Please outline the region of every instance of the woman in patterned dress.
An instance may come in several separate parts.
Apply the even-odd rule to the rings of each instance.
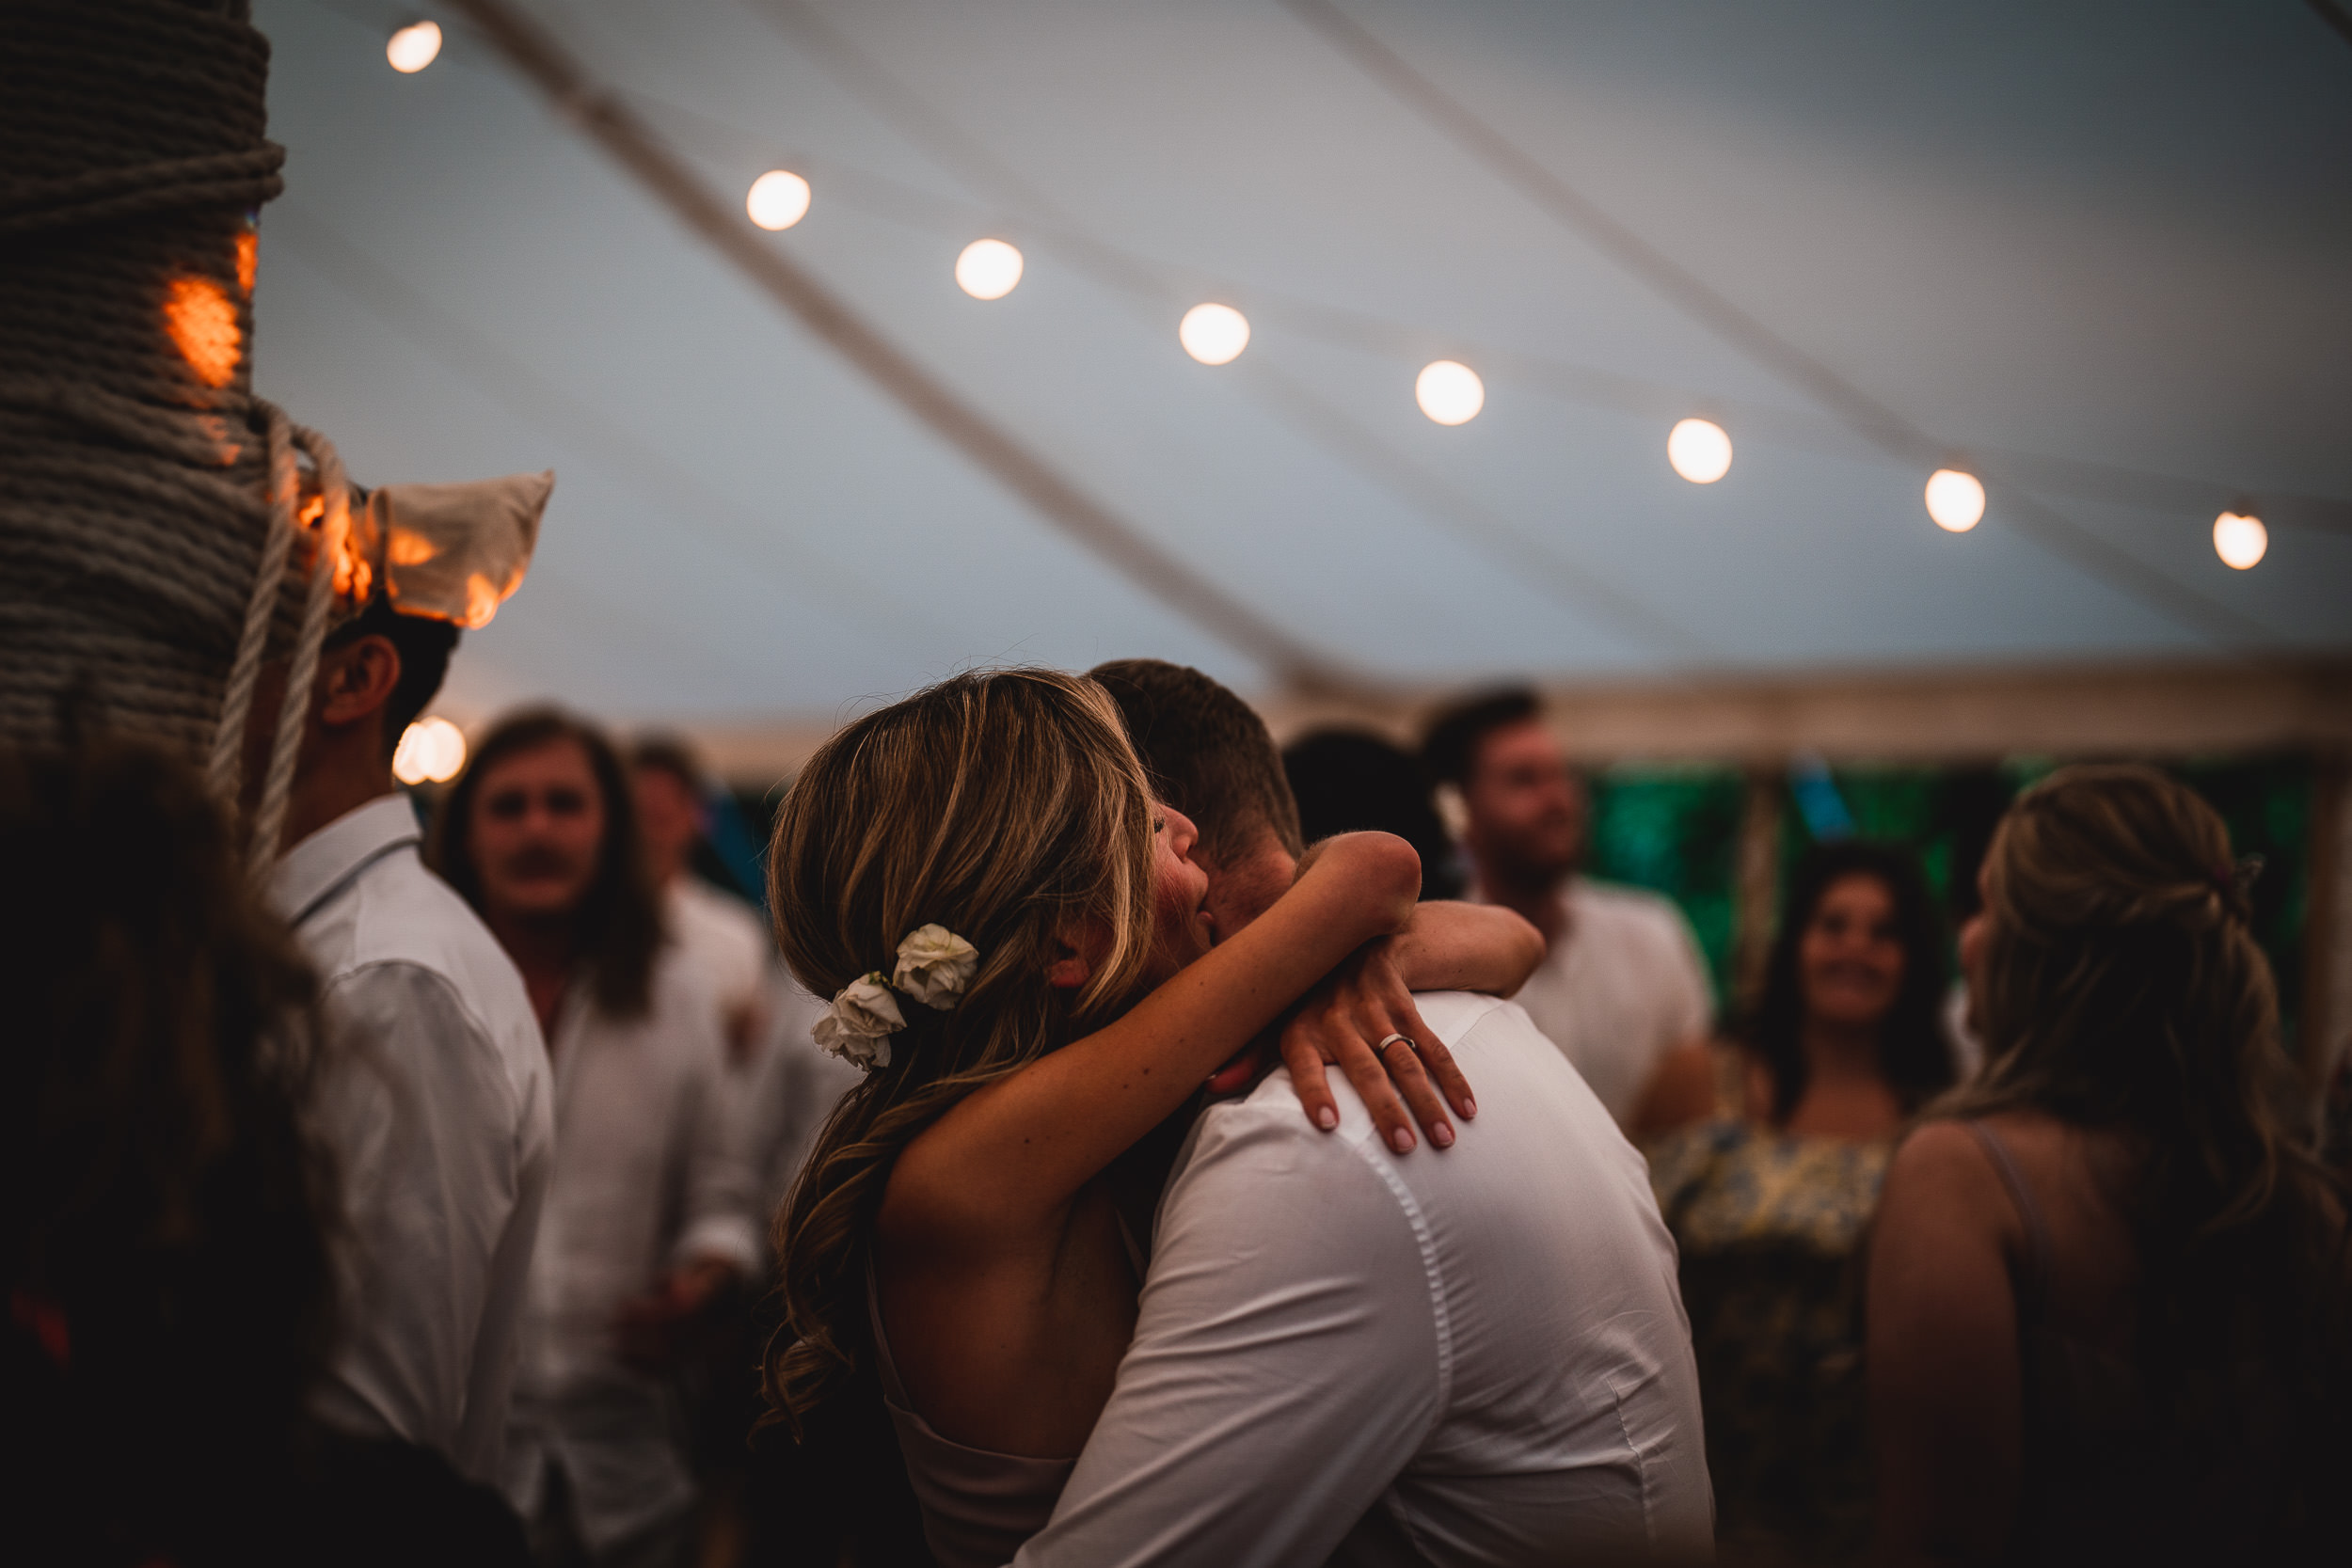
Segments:
[[[1861,1251],[1896,1137],[1912,1114],[1953,1079],[1937,1013],[1946,986],[1945,946],[1923,879],[1909,854],[1885,846],[1850,841],[1817,847],[1798,867],[1768,965],[1760,1005],[1732,1053],[1721,1114],[1651,1146],[1652,1183],[1681,1252],[1681,1285],[1698,1357],[1722,1560],[1736,1563],[1855,1561],[1870,1538],[1872,1494],[1860,1349]]]

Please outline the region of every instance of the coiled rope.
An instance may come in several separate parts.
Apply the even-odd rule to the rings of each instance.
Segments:
[[[245,728],[262,670],[274,650],[292,663],[248,837],[257,869],[274,861],[331,602],[333,568],[348,527],[347,483],[332,445],[250,393],[251,300],[261,205],[279,192],[283,150],[265,139],[268,43],[250,24],[247,0],[19,0],[0,61],[0,744],[52,746],[79,727],[103,727],[158,738],[207,762],[211,784],[232,805],[241,798]],[[297,450],[310,459],[324,504],[315,534],[302,528]]]

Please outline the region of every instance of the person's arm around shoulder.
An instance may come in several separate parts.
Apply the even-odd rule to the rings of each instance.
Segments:
[[[1364,942],[1400,928],[1410,916],[1420,881],[1419,857],[1406,842],[1387,833],[1344,834],[1260,918],[1181,971],[1118,1021],[971,1094],[907,1147],[894,1168],[882,1218],[882,1230],[951,1269],[958,1259],[1002,1257],[1007,1244],[1052,1236],[1079,1188],[1177,1108],[1207,1075]]]
[[[1879,1457],[1880,1497],[1875,1561],[1886,1565],[1994,1562],[2004,1551],[2015,1515],[2020,1481],[2022,1392],[2018,1323],[2010,1265],[2023,1225],[1981,1148],[1964,1124],[1946,1121],[1923,1124],[1900,1147],[1886,1176],[1871,1238],[1867,1309],[1870,1414]]]
[[[1243,1568],[1324,1561],[1409,1462],[1443,1409],[1436,1278],[1403,1201],[1374,1168],[1373,1130],[1360,1120],[1326,1138],[1303,1124],[1289,1096],[1265,1090],[1263,1100],[1215,1111],[1165,1200],[1134,1338],[1120,1364],[1115,1388],[1046,1528],[1015,1560],[1026,1568],[1180,1562]]]

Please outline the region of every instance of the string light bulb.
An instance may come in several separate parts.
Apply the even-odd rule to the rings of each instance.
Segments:
[[[393,757],[393,775],[404,784],[415,785],[429,782],[443,783],[454,778],[464,768],[468,749],[464,735],[455,724],[441,717],[427,717],[411,723],[404,732]]]
[[[761,174],[752,184],[746,198],[746,211],[752,222],[766,230],[779,231],[792,227],[807,214],[811,199],[811,188],[804,178],[787,170],[775,169]]]
[[[1956,469],[1937,469],[1931,477],[1924,491],[1927,509],[1933,521],[1947,531],[1957,533],[1968,531],[1980,521],[1987,502],[1982,485],[1974,476]]]
[[[2213,527],[2213,544],[2217,554],[2227,566],[2241,571],[2250,569],[2264,559],[2267,546],[2266,526],[2250,512],[2225,511],[2217,517]]]
[[[397,29],[391,34],[387,45],[387,58],[392,69],[403,73],[412,74],[422,71],[437,58],[443,42],[442,31],[435,21],[422,20]]]
[[[1250,339],[1250,325],[1239,310],[1221,304],[1206,303],[1195,306],[1184,314],[1179,325],[1180,342],[1189,356],[1204,365],[1218,366],[1231,362],[1242,353]]]
[[[1420,372],[1415,385],[1415,397],[1422,412],[1435,422],[1450,426],[1459,426],[1475,417],[1483,407],[1485,396],[1482,379],[1470,368],[1453,360],[1438,360],[1426,365]]]
[[[1021,279],[1025,263],[1021,251],[1006,242],[991,238],[975,241],[961,252],[954,270],[958,284],[971,296],[982,300],[995,300],[1010,293]]]
[[[1667,449],[1670,465],[1680,477],[1695,484],[1709,484],[1720,480],[1729,471],[1734,452],[1727,433],[1719,425],[1705,419],[1690,418],[1677,422],[1671,430]]]

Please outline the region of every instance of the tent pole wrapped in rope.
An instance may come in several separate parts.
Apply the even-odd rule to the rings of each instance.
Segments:
[[[262,662],[274,647],[294,662],[252,835],[257,865],[273,856],[349,508],[341,465],[330,444],[250,394],[250,350],[259,208],[281,189],[282,150],[265,139],[268,42],[251,26],[246,0],[36,0],[11,8],[8,47],[0,54],[0,141],[10,152],[0,192],[0,743],[40,746],[95,727],[163,741],[204,761],[215,788],[238,800],[245,725]],[[315,466],[318,526],[299,551],[297,446]]]

